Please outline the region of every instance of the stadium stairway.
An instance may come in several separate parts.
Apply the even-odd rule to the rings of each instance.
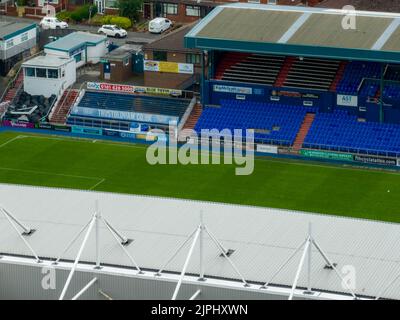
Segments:
[[[6,93],[3,99],[3,101],[0,101],[1,102],[12,101],[15,97],[18,90],[21,85],[22,85],[24,77],[23,78],[23,73],[24,72],[20,71],[17,77],[14,82],[10,87]]]
[[[304,141],[310,129],[315,118],[315,113],[307,113],[301,126],[296,137],[295,142],[294,140],[292,151],[296,153],[301,149]]]
[[[348,62],[346,61],[341,61],[340,65],[334,80],[333,81],[331,85],[329,90],[335,92],[336,92],[337,87],[340,82],[342,79],[344,75],[345,70]]]
[[[64,91],[64,92],[54,109],[54,110],[51,114],[50,119],[50,123],[61,124],[65,124],[66,120],[68,114],[70,109],[75,101],[77,97],[79,92],[76,90],[70,90],[68,89]]]
[[[200,104],[196,104],[193,109],[186,122],[184,126],[184,129],[194,129],[195,126],[197,122],[200,117],[202,112],[202,108]]]
[[[293,64],[295,60],[295,58],[293,57],[286,57],[282,68],[279,73],[275,82],[275,87],[282,87],[285,82],[288,75]]]

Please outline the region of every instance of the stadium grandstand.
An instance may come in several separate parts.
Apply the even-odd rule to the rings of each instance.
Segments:
[[[203,60],[209,64],[202,80],[202,99],[203,109],[195,126],[196,131],[206,128],[238,128],[255,130],[256,143],[272,144],[289,147],[289,152],[295,153],[305,149],[316,149],[396,158],[400,156],[400,29],[400,14],[359,11],[351,12],[333,9],[247,4],[227,4],[217,8],[193,28],[185,37],[185,46],[203,50]],[[356,28],[345,28],[343,20],[355,18]]]
[[[121,131],[129,131],[136,128],[141,132],[145,132],[155,128],[167,130],[169,124],[173,123],[176,126],[180,123],[191,101],[190,99],[184,99],[169,97],[165,98],[150,96],[141,96],[130,94],[126,94],[107,92],[100,92],[87,90],[80,93],[81,97],[77,99],[68,116],[67,120],[67,124],[75,126],[96,127],[104,129],[111,129]]]
[[[199,299],[316,299],[321,300],[344,299],[400,299],[399,262],[399,225],[395,224],[282,210],[163,198],[0,184],[0,197],[4,200],[0,209],[0,299]],[[43,278],[52,276],[51,269],[55,275],[55,287],[43,287]]]

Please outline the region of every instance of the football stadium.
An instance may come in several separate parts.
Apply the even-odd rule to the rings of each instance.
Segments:
[[[185,300],[400,300],[400,169],[400,13],[357,11],[291,6],[236,3],[217,6],[183,35],[182,46],[200,53],[199,67],[144,58],[140,62],[148,72],[187,73],[199,68],[199,91],[194,90],[193,82],[175,88],[171,82],[159,87],[150,87],[141,84],[86,80],[78,82],[78,64],[98,59],[98,52],[106,49],[106,39],[100,35],[65,36],[45,46],[44,53],[26,59],[0,100],[0,299]],[[254,158],[254,169],[250,174],[236,175],[238,162],[223,163],[228,148],[232,156],[249,152]],[[166,164],[148,162],[148,149],[157,144],[170,155]],[[193,162],[171,162],[171,152],[181,153],[185,156],[197,149]],[[236,130],[252,131],[252,141],[227,134]]]

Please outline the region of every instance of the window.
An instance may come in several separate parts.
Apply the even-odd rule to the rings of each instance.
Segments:
[[[275,0],[268,0],[268,4],[277,4],[277,1]]]
[[[74,57],[74,58],[77,63],[81,61],[82,59],[82,53],[78,53],[80,54],[76,54]]]
[[[118,8],[118,1],[116,0],[105,0],[105,7],[108,8]]]
[[[163,4],[163,14],[166,15],[177,15],[178,13],[178,4],[164,3]]]
[[[6,47],[7,49],[13,47],[14,46],[14,42],[12,38],[10,41],[9,39],[6,43]]]
[[[160,61],[167,61],[167,52],[165,51],[154,51],[153,54],[153,60]]]
[[[21,37],[21,41],[23,42],[28,40],[28,33],[26,32],[22,34]]]
[[[123,64],[124,66],[128,66],[129,64],[129,57],[127,57],[123,59]]]
[[[201,56],[198,54],[194,54],[188,53],[190,54],[186,54],[186,63],[196,64],[200,64],[201,62]]]
[[[58,69],[48,69],[48,78],[50,78],[54,79],[58,78]]]
[[[31,77],[35,77],[35,68],[32,68],[28,67],[26,68],[25,69],[25,76]]]
[[[36,68],[36,77],[45,78],[47,77],[46,70],[48,69],[40,68]]]
[[[198,6],[186,5],[186,16],[190,16],[199,17],[200,15],[200,7]]]

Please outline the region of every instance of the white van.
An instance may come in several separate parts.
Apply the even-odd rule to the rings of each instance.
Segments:
[[[161,33],[168,29],[172,26],[172,24],[171,20],[164,18],[159,17],[154,19],[149,22],[149,32],[152,33]]]

